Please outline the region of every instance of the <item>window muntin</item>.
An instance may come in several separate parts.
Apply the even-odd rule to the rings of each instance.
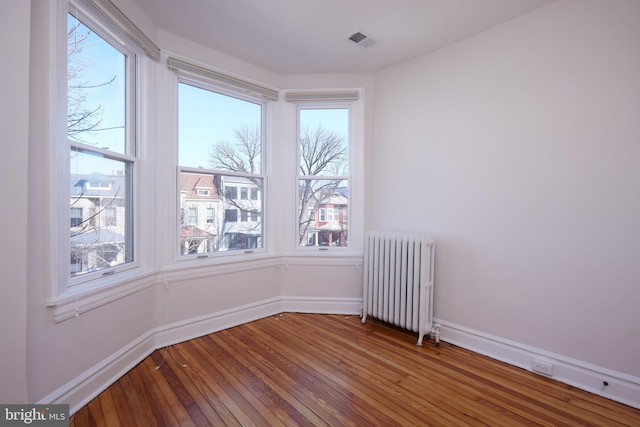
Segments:
[[[180,226],[179,253],[182,257],[195,254],[230,253],[234,251],[263,248],[262,216],[264,203],[262,197],[265,179],[263,172],[263,142],[264,102],[247,99],[204,86],[181,82],[178,85],[179,170],[180,208],[199,202],[207,218],[190,227]],[[195,186],[212,188],[208,196],[200,195],[199,200],[191,196]]]
[[[303,107],[298,109],[298,148],[299,152],[298,163],[298,206],[297,210],[298,226],[298,246],[303,247],[325,246],[342,247],[348,246],[349,227],[348,223],[349,195],[349,135],[350,111],[348,107],[326,108]]]

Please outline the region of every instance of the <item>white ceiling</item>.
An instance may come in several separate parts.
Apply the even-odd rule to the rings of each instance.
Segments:
[[[134,0],[147,15],[163,30],[280,74],[360,72],[372,72],[440,48],[547,4],[554,0]],[[375,43],[366,49],[346,39],[357,30],[365,34]]]

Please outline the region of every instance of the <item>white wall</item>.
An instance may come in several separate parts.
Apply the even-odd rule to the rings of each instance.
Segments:
[[[3,52],[11,52],[11,67],[4,63],[0,70],[0,125],[5,160],[0,168],[0,180],[3,184],[0,209],[0,229],[3,245],[0,260],[2,298],[0,304],[0,339],[1,345],[0,384],[10,384],[11,387],[0,387],[0,403],[20,403],[26,401],[27,394],[26,371],[26,334],[27,326],[26,307],[27,259],[28,251],[25,237],[27,232],[27,203],[28,167],[29,51],[30,39],[29,32],[30,4],[21,0],[10,0],[2,4],[3,12],[0,16],[0,41]]]
[[[369,210],[374,228],[431,232],[437,239],[435,317],[445,322],[545,352],[618,373],[640,384],[640,309],[640,191],[640,2],[629,0],[562,0],[431,54],[384,70],[376,75],[373,202]]]

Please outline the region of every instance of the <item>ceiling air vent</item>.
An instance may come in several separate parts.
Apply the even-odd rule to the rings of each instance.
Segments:
[[[372,40],[367,36],[361,32],[357,31],[347,38],[349,40],[361,46],[366,47],[367,47],[373,44],[373,40]]]

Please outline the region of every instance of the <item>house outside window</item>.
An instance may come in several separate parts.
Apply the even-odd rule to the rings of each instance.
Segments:
[[[179,250],[181,255],[208,253],[215,244],[217,237],[217,222],[215,217],[216,207],[220,207],[220,199],[216,191],[211,191],[214,186],[214,179],[212,175],[207,173],[186,173],[182,172],[180,180],[180,209],[182,221],[179,222],[180,242]],[[199,217],[204,213],[203,218]]]

